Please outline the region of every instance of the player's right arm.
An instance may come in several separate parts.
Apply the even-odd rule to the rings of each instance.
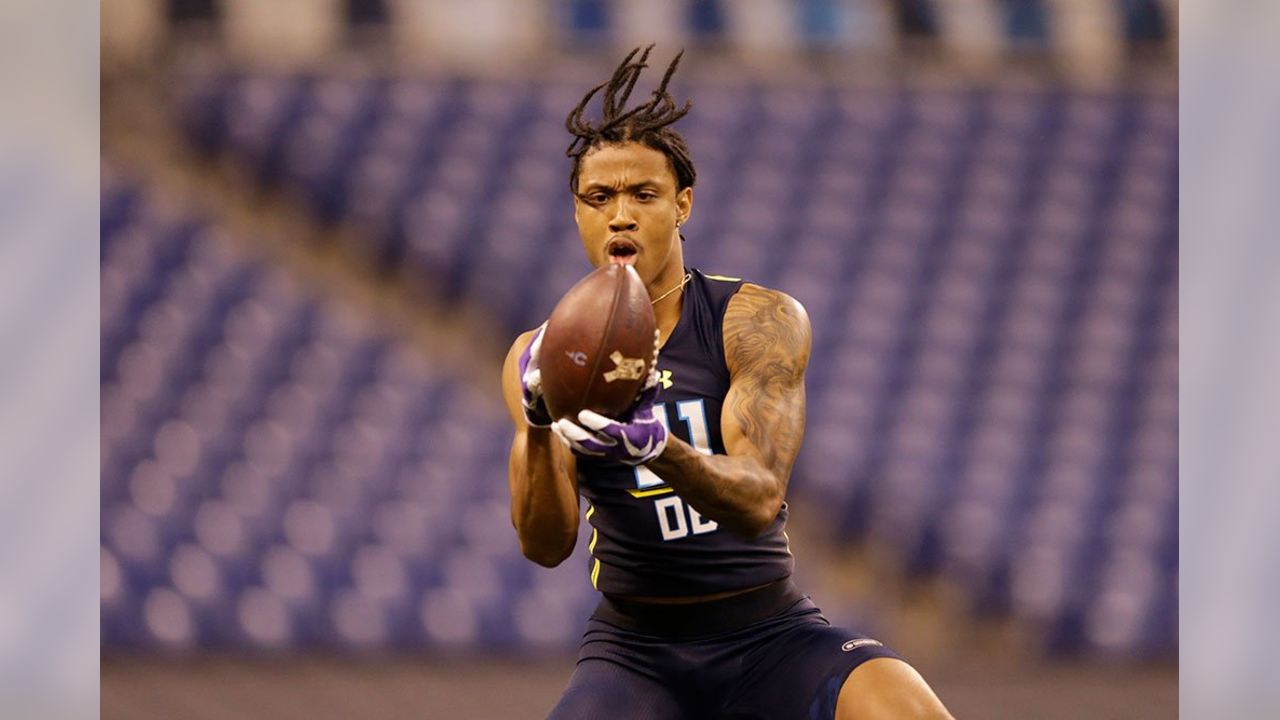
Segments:
[[[576,542],[579,519],[579,505],[575,461],[570,451],[554,436],[549,428],[531,426],[526,420],[522,404],[522,382],[519,364],[521,354],[532,341],[536,331],[529,331],[517,337],[504,362],[502,381],[504,399],[515,427],[515,435],[510,452],[509,475],[512,519],[524,556],[542,566],[551,567],[558,565],[572,553]]]

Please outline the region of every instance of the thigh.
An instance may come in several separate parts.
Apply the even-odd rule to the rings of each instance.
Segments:
[[[549,720],[598,720],[602,718],[621,720],[683,720],[685,716],[673,694],[656,681],[609,661],[593,658],[585,658],[579,662],[562,697],[549,716]]]
[[[907,663],[899,659],[879,658],[861,665],[849,675],[839,694],[836,720],[936,720],[952,718],[940,700],[918,672]]]
[[[748,656],[741,683],[725,713],[725,718],[772,720],[831,720],[836,717],[836,706],[846,680],[855,669],[871,659],[899,657],[879,641],[852,630],[831,626],[816,609],[792,617],[784,627],[776,629],[757,643]]]

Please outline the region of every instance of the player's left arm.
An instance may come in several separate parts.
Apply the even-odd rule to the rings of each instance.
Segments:
[[[721,430],[727,455],[705,455],[672,436],[664,452],[647,466],[665,481],[700,514],[743,536],[755,537],[767,530],[782,506],[792,468],[803,438],[806,405],[804,375],[811,349],[811,329],[804,306],[786,294],[747,283],[730,301],[723,322],[724,345],[731,381],[721,415]]]

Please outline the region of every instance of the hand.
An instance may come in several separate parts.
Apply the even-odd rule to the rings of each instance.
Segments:
[[[658,374],[655,368],[650,374],[635,405],[624,421],[613,420],[590,410],[582,410],[578,415],[578,423],[566,418],[557,421],[551,425],[552,431],[577,455],[613,461],[633,466],[647,463],[661,454],[667,442],[667,428],[655,415],[655,404],[658,393]]]
[[[540,371],[537,360],[546,323],[542,324],[537,330],[531,341],[521,354],[518,367],[522,388],[522,405],[526,421],[530,426],[543,428],[552,427],[552,419],[543,398]]]

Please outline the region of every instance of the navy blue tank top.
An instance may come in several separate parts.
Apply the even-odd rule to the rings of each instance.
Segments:
[[[579,490],[588,503],[586,517],[592,528],[589,563],[592,586],[607,594],[663,597],[694,596],[747,588],[789,577],[794,566],[784,529],[788,511],[785,504],[766,532],[754,539],[745,539],[701,516],[652,471],[616,463],[577,458]],[[725,454],[720,425],[722,406],[730,380],[723,347],[722,322],[729,301],[742,285],[743,280],[704,274],[694,268],[685,291],[681,317],[660,352],[657,363],[662,382],[658,412],[672,434],[707,454]]]

